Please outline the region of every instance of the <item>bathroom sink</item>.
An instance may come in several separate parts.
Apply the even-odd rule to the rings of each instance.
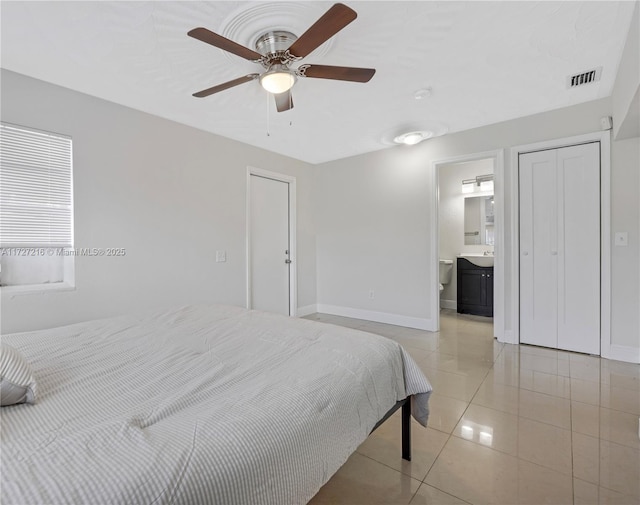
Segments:
[[[468,254],[464,253],[466,254],[461,254],[458,256],[467,260],[473,264],[477,266],[484,267],[490,267],[494,266],[494,256],[490,255],[486,255],[475,253]]]

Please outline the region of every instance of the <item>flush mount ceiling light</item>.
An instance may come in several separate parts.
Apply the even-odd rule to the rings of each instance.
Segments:
[[[427,98],[431,96],[432,92],[432,88],[430,87],[429,87],[417,90],[414,94],[414,98],[417,100],[422,100]]]
[[[387,146],[396,146],[399,144],[414,145],[424,140],[431,139],[444,135],[448,132],[448,127],[442,123],[437,121],[423,120],[422,121],[406,122],[396,125],[382,133],[380,139],[383,144]]]
[[[410,145],[414,145],[433,136],[433,132],[429,131],[413,131],[405,133],[394,138],[394,142],[400,144]]]
[[[296,76],[294,72],[288,69],[285,65],[279,64],[272,64],[269,70],[260,76],[260,83],[265,90],[271,93],[276,94],[284,93],[292,88],[296,81]]]

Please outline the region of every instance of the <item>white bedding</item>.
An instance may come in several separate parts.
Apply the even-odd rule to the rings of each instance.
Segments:
[[[87,322],[51,330],[4,336],[3,341],[19,349],[31,364],[40,390],[37,404],[2,407],[1,504],[55,503],[106,504],[110,503],[259,504],[302,504],[308,501],[368,435],[378,420],[398,401],[413,393],[413,414],[426,424],[427,402],[431,386],[398,344],[379,336],[335,326],[227,306],[192,306],[173,310]]]

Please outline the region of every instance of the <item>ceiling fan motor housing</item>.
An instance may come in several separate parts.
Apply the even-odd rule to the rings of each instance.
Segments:
[[[284,52],[297,40],[297,36],[290,32],[279,30],[271,31],[265,33],[258,38],[255,44],[256,51],[261,54],[266,55],[270,53]]]

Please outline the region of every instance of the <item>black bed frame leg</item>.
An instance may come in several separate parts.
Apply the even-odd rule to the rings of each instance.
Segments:
[[[408,461],[411,461],[411,401],[408,397],[405,402],[402,406],[402,458]]]

